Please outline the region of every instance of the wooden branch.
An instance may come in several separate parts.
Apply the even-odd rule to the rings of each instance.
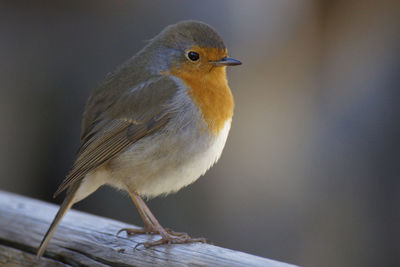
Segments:
[[[114,266],[264,266],[285,267],[294,266],[288,264],[244,253],[206,244],[164,245],[146,249],[142,246],[135,249],[136,244],[147,241],[151,238],[159,238],[159,236],[139,235],[128,237],[124,234],[116,235],[119,229],[136,227],[118,221],[100,217],[73,210],[69,211],[59,226],[44,255],[41,259],[36,259],[36,250],[53,217],[58,209],[55,205],[10,193],[0,191],[0,266]]]

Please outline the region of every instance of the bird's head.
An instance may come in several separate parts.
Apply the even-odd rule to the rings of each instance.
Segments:
[[[206,74],[216,69],[225,69],[226,66],[233,66],[242,64],[238,60],[228,57],[228,51],[222,39],[216,31],[210,26],[204,23],[195,21],[184,21],[166,27],[163,31],[152,40],[149,47],[151,47],[154,54],[152,62],[160,71],[169,72],[189,73],[193,75],[199,75]]]

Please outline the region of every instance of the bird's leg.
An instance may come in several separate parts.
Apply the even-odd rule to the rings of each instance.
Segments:
[[[181,233],[173,232],[172,230],[163,228],[147,206],[141,197],[136,193],[129,193],[138,210],[146,226],[142,229],[122,229],[118,232],[125,231],[129,234],[136,234],[147,233],[160,234],[162,238],[159,240],[152,242],[147,242],[143,245],[148,248],[148,247],[155,246],[163,244],[180,244],[187,243],[200,242],[204,243],[207,241],[203,238],[191,238],[185,233]]]
[[[183,237],[190,237],[185,233],[175,232],[170,229],[166,228],[163,228],[161,225],[152,213],[146,204],[140,196],[139,197],[138,199],[137,199],[143,209],[143,212],[152,223],[155,229],[159,229],[157,231],[161,236],[160,230],[162,230],[171,235]]]
[[[145,225],[143,228],[124,228],[118,231],[117,235],[122,232],[125,231],[128,235],[139,234],[154,233],[158,234],[155,230],[152,222],[151,221],[144,212],[143,209],[140,208],[139,199],[141,200],[141,197],[135,193],[133,193],[129,192],[130,196],[134,203]]]
[[[172,230],[163,228],[161,225],[152,213],[146,204],[143,200],[139,195],[135,194],[137,201],[139,205],[138,210],[140,208],[152,223],[156,233],[160,234],[162,238],[156,241],[152,242],[147,242],[143,245],[148,248],[149,247],[155,246],[163,244],[180,244],[187,243],[200,242],[204,243],[207,241],[203,238],[191,238],[185,233],[181,233],[173,232]]]
[[[124,231],[129,235],[138,234],[160,234],[159,231],[155,225],[157,224],[160,225],[155,217],[151,212],[145,203],[139,195],[135,193],[129,193],[145,225],[143,228],[124,228],[118,231],[117,235],[118,234]],[[168,234],[176,236],[187,236],[187,234],[185,233],[178,233],[166,228],[165,230]],[[149,217],[147,214],[148,212],[150,215]]]

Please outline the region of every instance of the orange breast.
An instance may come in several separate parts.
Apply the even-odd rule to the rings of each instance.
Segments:
[[[194,72],[176,71],[172,70],[171,74],[175,75],[183,80],[189,88],[187,92],[194,101],[200,110],[211,132],[216,135],[222,130],[227,120],[232,118],[233,114],[234,103],[232,94],[227,82],[225,67],[214,67],[208,73],[200,72]]]

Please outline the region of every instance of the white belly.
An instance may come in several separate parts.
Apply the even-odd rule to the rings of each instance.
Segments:
[[[150,198],[175,192],[184,187],[192,183],[207,171],[219,158],[225,145],[231,124],[231,120],[227,120],[224,127],[217,136],[212,136],[207,133],[199,132],[198,129],[187,130],[179,135],[172,135],[166,138],[164,136],[156,137],[143,143],[139,143],[131,149],[125,152],[112,162],[110,166],[109,176],[107,180],[109,185],[117,188],[136,192],[145,197]],[[193,138],[194,133],[200,136],[199,138]]]
[[[166,172],[162,173],[160,177],[153,180],[151,178],[149,183],[144,183],[143,186],[137,189],[140,194],[144,196],[151,197],[175,192],[197,180],[201,176],[211,167],[217,162],[221,155],[227,139],[231,124],[231,119],[225,123],[225,125],[223,129],[210,143],[206,149],[199,151],[193,156],[188,156],[187,161],[177,168],[167,168]],[[195,148],[189,148],[189,150],[195,150]],[[196,144],[199,145],[202,150],[201,144]],[[196,146],[195,142],[193,145]]]

